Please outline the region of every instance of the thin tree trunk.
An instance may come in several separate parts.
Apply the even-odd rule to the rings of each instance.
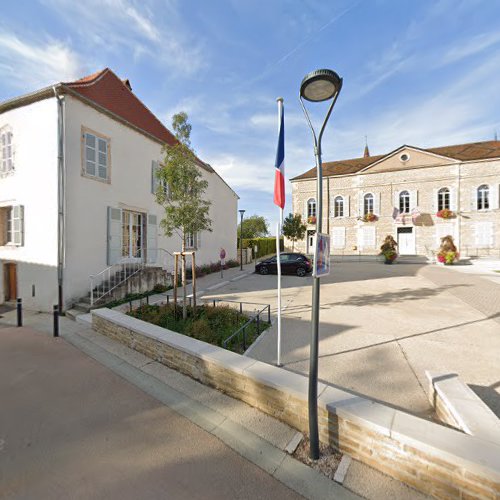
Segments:
[[[181,261],[182,273],[183,298],[183,319],[186,320],[187,318],[187,307],[186,303],[187,299],[186,286],[186,271],[185,248],[185,235],[183,232],[182,249]]]

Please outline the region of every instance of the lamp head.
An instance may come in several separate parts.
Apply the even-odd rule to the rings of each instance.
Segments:
[[[300,96],[305,99],[312,102],[322,102],[330,99],[341,90],[342,84],[342,80],[335,71],[327,69],[321,69],[312,72],[305,76],[301,83],[300,90]]]
[[[240,209],[239,212],[242,216],[244,216],[242,215],[246,212],[245,211],[244,209]]]

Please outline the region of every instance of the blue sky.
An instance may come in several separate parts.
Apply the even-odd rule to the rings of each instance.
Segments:
[[[387,152],[405,143],[425,147],[493,139],[494,129],[500,129],[500,3],[484,0],[435,0],[431,1],[347,0],[325,1],[301,0],[266,1],[254,0],[178,0],[42,0],[34,1],[4,2],[0,24],[0,101],[58,81],[71,80],[107,67],[131,81],[134,92],[169,126],[172,113],[185,109],[193,126],[192,142],[198,154],[221,174],[241,197],[240,208],[265,216],[274,227],[278,212],[272,201],[277,128],[277,96],[284,96],[286,129],[286,178],[300,174],[314,164],[310,136],[296,96],[303,75],[322,66],[336,70],[344,79],[344,86],[324,137],[324,161],[362,156],[365,134],[372,154]],[[317,122],[321,121],[321,105],[313,113]],[[285,212],[291,211],[290,184]]]

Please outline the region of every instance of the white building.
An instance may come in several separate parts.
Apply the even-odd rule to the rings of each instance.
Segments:
[[[159,224],[164,209],[155,202],[153,170],[161,158],[162,146],[175,144],[176,139],[134,94],[128,81],[122,81],[109,68],[75,82],[59,84],[0,103],[0,260],[4,277],[0,281],[0,302],[21,297],[26,307],[47,311],[61,300],[64,309],[89,292],[89,277],[121,261],[164,265],[166,256],[180,249],[180,237],[164,237]],[[211,203],[212,232],[205,232],[192,238],[198,264],[217,261],[220,248],[225,248],[228,258],[236,258],[237,195],[211,166],[199,160],[199,167],[208,183],[207,196]]]

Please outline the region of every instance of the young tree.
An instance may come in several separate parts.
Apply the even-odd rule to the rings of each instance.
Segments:
[[[283,235],[292,241],[292,251],[294,251],[294,245],[296,240],[302,240],[305,236],[307,226],[302,223],[301,215],[299,214],[295,215],[291,213],[284,219],[283,226]]]
[[[188,116],[184,111],[173,116],[172,125],[178,143],[172,146],[165,146],[163,150],[163,161],[156,173],[157,180],[156,199],[159,204],[163,206],[165,212],[160,224],[165,234],[170,237],[175,233],[180,236],[182,257],[181,262],[181,269],[183,292],[183,319],[187,318],[186,297],[186,260],[184,254],[186,250],[188,237],[195,239],[197,234],[202,231],[212,231],[209,215],[209,208],[212,203],[204,198],[208,183],[203,177],[200,168],[196,165],[198,161],[191,147],[190,138],[191,126],[188,122]]]
[[[253,215],[248,217],[243,220],[243,238],[255,238],[267,236],[269,234],[268,223],[266,219],[263,216]],[[241,222],[238,226],[237,231],[238,239],[240,238],[241,228]]]

